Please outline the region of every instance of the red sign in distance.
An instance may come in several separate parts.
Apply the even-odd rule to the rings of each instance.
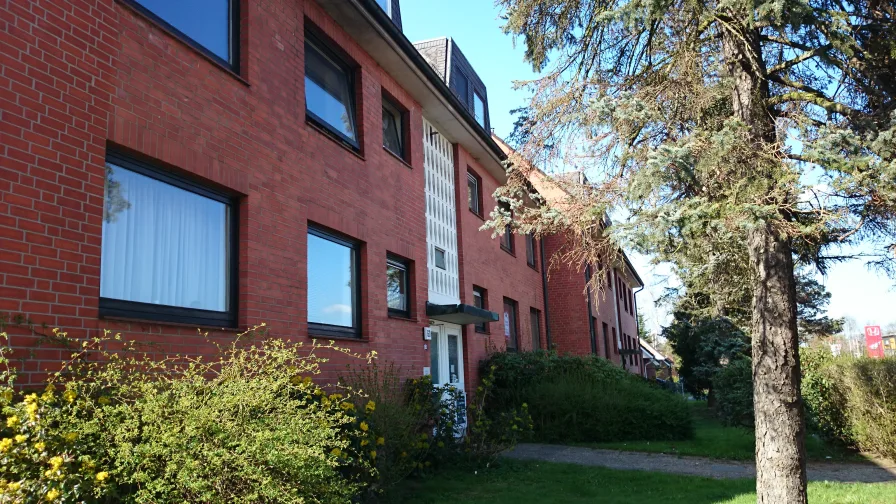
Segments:
[[[865,335],[867,352],[869,357],[874,358],[883,358],[885,357],[882,339],[882,335],[880,326],[865,326]]]

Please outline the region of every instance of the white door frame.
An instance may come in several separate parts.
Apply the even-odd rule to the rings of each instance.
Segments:
[[[464,391],[464,370],[462,330],[460,325],[437,321],[431,322],[432,337],[430,352],[437,352],[438,361],[431,364],[432,368],[433,384],[439,386],[452,385]],[[457,360],[456,369],[450,369],[449,345],[448,341],[450,337],[456,337],[457,345]]]

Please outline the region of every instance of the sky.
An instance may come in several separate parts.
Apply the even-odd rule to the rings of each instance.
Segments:
[[[431,0],[401,0],[402,23],[405,35],[412,41],[448,36],[453,38],[487,87],[488,102],[491,124],[498,136],[505,137],[512,131],[514,118],[509,111],[525,104],[528,98],[526,92],[513,89],[512,81],[532,79],[538,76],[524,60],[524,48],[521,41],[515,47],[513,38],[503,33],[499,10],[491,0],[453,0],[449,2],[435,2]],[[832,294],[828,315],[835,317],[853,317],[859,325],[886,325],[896,321],[896,282],[875,271],[871,271],[858,259],[832,266],[825,277],[817,276]],[[649,257],[630,254],[630,259],[647,285],[638,296],[638,310],[646,316],[650,331],[657,331],[669,322],[668,309],[655,303],[667,287],[675,283],[666,265],[651,266]]]

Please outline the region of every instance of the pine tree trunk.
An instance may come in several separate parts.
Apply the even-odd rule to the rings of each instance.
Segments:
[[[778,234],[769,223],[760,223],[748,234],[747,243],[753,274],[752,343],[756,444],[757,504],[807,504],[805,453],[805,428],[800,390],[800,375],[792,249],[789,239]],[[750,127],[754,153],[766,153],[777,144],[775,122],[766,105],[769,94],[765,65],[762,56],[758,30],[729,23],[722,36],[723,54],[733,85],[732,93],[734,115]],[[771,161],[766,169],[761,161],[755,172],[756,181],[765,181],[770,195],[777,184],[775,178],[780,172]]]
[[[796,320],[795,288],[791,247],[789,241],[778,236],[768,226],[749,232],[748,243],[751,264],[755,273],[752,322],[752,345],[756,444],[757,504],[806,504],[805,428],[800,390],[801,381]]]

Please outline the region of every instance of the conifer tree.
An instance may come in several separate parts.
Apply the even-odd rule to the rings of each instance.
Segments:
[[[570,248],[561,254],[563,260],[591,266],[597,274],[614,263],[613,251],[620,241],[690,270],[703,282],[700,289],[721,303],[749,287],[756,422],[757,491],[760,504],[806,503],[805,432],[800,387],[794,261],[823,268],[838,246],[860,243],[877,253],[872,262],[891,272],[896,261],[896,114],[896,30],[893,3],[879,0],[498,0],[506,15],[505,30],[525,43],[526,58],[542,76],[526,84],[533,97],[520,115],[511,143],[518,149],[510,158],[508,183],[497,192],[513,212],[496,209],[487,225],[501,230],[508,222],[522,232],[567,234]],[[575,190],[570,177],[540,178],[539,194],[549,195],[550,204],[531,210],[520,203],[532,195],[533,165],[548,170],[561,166],[583,169],[591,182],[585,190]],[[625,217],[609,229],[604,216],[611,213]],[[543,184],[560,184],[564,197],[558,197]],[[606,275],[593,274],[594,288]]]

